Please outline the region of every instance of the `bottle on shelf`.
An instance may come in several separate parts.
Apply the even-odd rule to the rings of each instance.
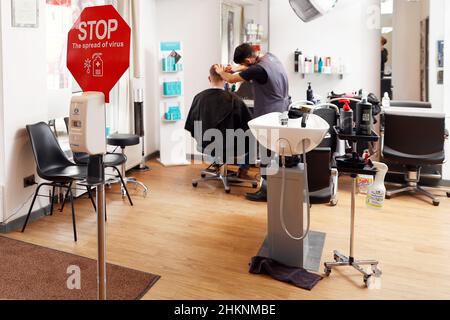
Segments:
[[[314,93],[312,89],[311,82],[308,83],[307,96],[307,101],[312,102],[314,102]]]
[[[385,91],[384,96],[382,100],[382,107],[385,109],[390,107],[390,102],[391,102],[388,92],[386,92]]]

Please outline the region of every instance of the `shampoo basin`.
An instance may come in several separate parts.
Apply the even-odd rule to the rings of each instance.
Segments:
[[[255,119],[249,122],[249,126],[254,136],[262,146],[280,155],[291,156],[303,154],[303,141],[305,141],[306,154],[319,146],[328,133],[330,128],[329,124],[318,115],[310,114],[306,123],[306,128],[302,128],[302,118],[296,119],[290,119],[287,126],[282,126],[280,122],[281,113],[271,113]]]

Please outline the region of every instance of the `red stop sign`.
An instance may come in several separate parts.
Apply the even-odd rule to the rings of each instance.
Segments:
[[[109,102],[109,93],[125,72],[129,68],[130,58],[130,46],[131,30],[129,26],[112,5],[89,7],[83,10],[80,16],[70,31],[68,35],[67,66],[70,71],[84,92],[89,91],[104,92],[106,101]]]

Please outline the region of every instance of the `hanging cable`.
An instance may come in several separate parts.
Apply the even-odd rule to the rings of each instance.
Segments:
[[[285,139],[280,139],[276,142],[278,142],[282,150],[282,168],[283,166],[282,175],[281,197],[280,202],[280,219],[281,225],[285,232],[292,240],[301,241],[305,239],[308,235],[310,231],[311,212],[310,211],[309,187],[308,182],[308,174],[306,160],[306,140],[302,140],[303,148],[304,175],[305,177],[304,181],[305,187],[303,190],[304,194],[304,198],[306,198],[307,206],[307,227],[305,232],[301,237],[297,237],[291,234],[286,225],[284,214],[284,208],[286,185],[286,171],[285,148],[281,146],[281,141],[283,140],[287,142],[289,146],[291,157],[293,154],[291,145],[289,141]]]

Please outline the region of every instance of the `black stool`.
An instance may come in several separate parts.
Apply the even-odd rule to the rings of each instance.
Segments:
[[[122,151],[122,155],[126,156],[125,155],[125,151],[126,147],[135,146],[140,144],[140,137],[136,135],[128,134],[115,134],[109,136],[107,140],[108,144],[112,146],[120,147]],[[123,163],[121,167],[121,174],[124,182],[124,186],[125,186],[129,183],[136,185],[136,187],[142,187],[144,192],[144,196],[147,196],[149,190],[146,185],[140,182],[133,178],[126,177],[126,163]],[[122,191],[123,197],[127,195],[126,189],[122,186]]]
[[[130,205],[133,206],[133,202],[129,193],[121,172],[117,167],[121,167],[126,164],[127,160],[126,156],[122,154],[115,154],[109,153],[104,156],[104,162],[105,168],[110,168],[114,170],[118,175],[118,181],[117,178],[114,182],[121,183],[123,190],[128,198]],[[87,166],[89,162],[89,155],[82,153],[76,153],[72,156],[76,164]]]

